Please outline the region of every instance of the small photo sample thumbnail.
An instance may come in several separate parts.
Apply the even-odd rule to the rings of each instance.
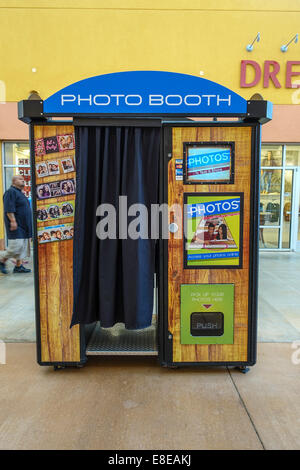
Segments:
[[[74,215],[74,202],[72,201],[68,201],[70,202],[63,203],[60,205],[61,211],[62,218],[63,217],[69,217]]]
[[[39,178],[41,178],[49,175],[48,170],[47,164],[45,162],[41,162],[36,164],[36,176]]]
[[[43,138],[35,140],[35,155],[38,156],[44,156],[46,153],[45,149],[44,140],[44,139]]]
[[[69,158],[63,159],[62,158],[61,162],[64,173],[67,173],[75,171],[75,170],[72,158],[71,157],[67,157]]]
[[[59,148],[57,138],[58,137],[54,136],[52,137],[48,137],[44,138],[44,143],[46,155],[47,154],[59,152]]]
[[[47,163],[48,167],[49,175],[56,175],[60,174],[60,170],[58,161],[48,161]]]
[[[75,192],[75,183],[74,179],[67,179],[69,180],[64,180],[60,182],[60,184],[62,195],[74,194]]]
[[[61,225],[44,227],[39,230],[38,231],[38,243],[41,244],[45,243],[65,240],[72,239],[74,234],[74,231],[73,224],[63,224]]]
[[[75,146],[74,134],[66,134],[64,135],[58,135],[57,138],[59,147],[59,151],[72,150],[76,147]]]
[[[37,186],[37,198],[40,199],[44,199],[52,197],[51,195],[50,186],[49,184],[42,184]]]

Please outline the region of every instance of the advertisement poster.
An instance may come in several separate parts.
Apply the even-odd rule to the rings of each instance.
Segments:
[[[224,183],[233,183],[233,170],[234,148],[233,142],[226,145],[219,145],[188,143],[184,143],[184,153],[185,179],[185,183],[189,184],[193,184],[197,183],[201,184]]]
[[[238,268],[242,267],[242,230],[243,208],[243,193],[197,193],[184,194],[185,202],[185,221],[186,225],[185,229],[184,260],[185,268],[218,268],[222,267],[233,268]]]
[[[181,287],[181,344],[233,344],[234,340],[234,284],[183,284]]]
[[[75,201],[68,201],[67,202],[52,204],[47,204],[37,207],[37,220],[40,222],[48,220],[57,219],[74,216],[74,207]]]
[[[65,240],[72,239],[74,234],[73,222],[69,224],[65,224],[53,226],[49,226],[38,229],[38,243],[43,244],[41,243],[45,243]]]

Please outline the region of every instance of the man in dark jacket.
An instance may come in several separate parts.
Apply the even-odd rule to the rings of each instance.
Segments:
[[[16,261],[16,265],[13,271],[15,273],[27,273],[31,271],[30,269],[26,269],[22,264],[23,259],[30,256],[30,239],[32,235],[31,208],[28,200],[22,191],[24,187],[24,181],[23,176],[18,175],[13,177],[11,186],[5,193],[3,197],[4,207],[4,215],[8,244],[6,251],[2,252],[0,258],[0,272],[7,274],[8,272],[5,264],[7,259],[14,258]]]

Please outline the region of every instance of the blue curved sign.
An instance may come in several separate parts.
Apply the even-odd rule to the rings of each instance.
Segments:
[[[45,100],[43,109],[45,114],[62,114],[66,115],[81,114],[157,114],[161,115],[166,114],[201,115],[205,114],[232,115],[244,115],[247,111],[247,101],[231,90],[219,84],[203,78],[185,74],[160,71],[128,71],[101,75],[81,80],[62,89]]]

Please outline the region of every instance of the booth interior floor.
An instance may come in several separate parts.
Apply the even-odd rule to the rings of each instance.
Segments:
[[[87,346],[86,353],[88,355],[157,355],[157,332],[156,315],[153,315],[152,325],[150,327],[139,330],[127,330],[123,323],[118,323],[111,328],[101,328],[99,322],[97,322]]]
[[[7,363],[0,366],[0,449],[168,449],[300,449],[299,425],[300,417],[300,405],[299,396],[300,382],[299,365],[293,364],[292,355],[296,351],[288,344],[260,343],[258,350],[258,363],[245,375],[234,369],[219,368],[181,369],[173,370],[161,368],[154,357],[91,357],[83,369],[72,368],[56,371],[51,367],[40,367],[35,361],[35,344],[11,343],[7,345]]]
[[[288,342],[300,340],[300,253],[290,252],[260,252],[258,303],[258,341],[265,342]]]

